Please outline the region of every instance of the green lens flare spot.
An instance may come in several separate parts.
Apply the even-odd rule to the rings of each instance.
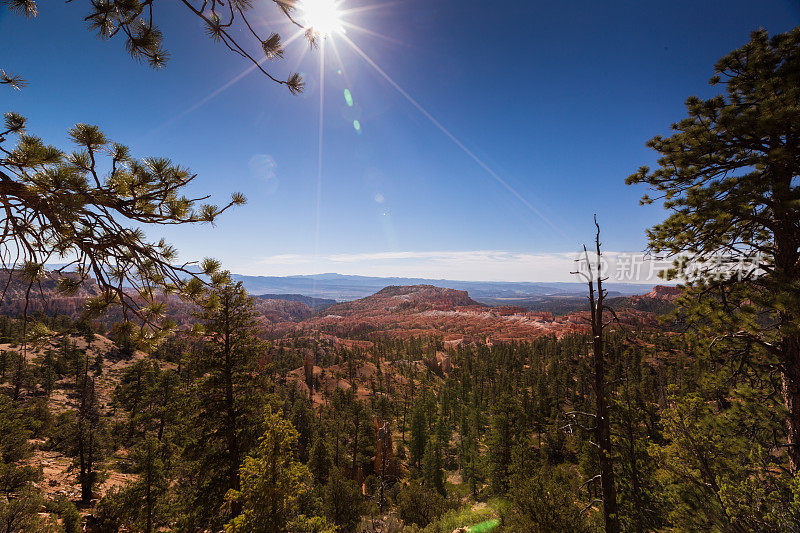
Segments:
[[[348,89],[344,89],[344,96],[346,103],[349,107],[353,107],[353,99],[351,93]]]
[[[487,533],[495,531],[499,527],[500,523],[500,519],[492,519],[472,526],[466,529],[470,533]]]
[[[361,131],[361,125],[359,121],[358,120],[354,120],[353,122],[353,126],[356,131],[359,132]]]

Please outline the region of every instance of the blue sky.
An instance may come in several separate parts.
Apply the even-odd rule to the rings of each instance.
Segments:
[[[30,84],[23,92],[0,92],[3,110],[13,109],[29,117],[29,131],[66,148],[66,130],[77,121],[98,124],[111,139],[130,145],[136,155],[165,155],[198,173],[192,192],[213,194],[221,203],[232,191],[244,192],[250,203],[223,217],[216,226],[150,230],[151,237],[167,236],[187,259],[215,256],[236,273],[278,275],[329,272],[484,280],[569,281],[569,255],[592,236],[592,213],[598,213],[607,251],[640,252],[646,245],[644,229],[664,216],[660,208],[638,206],[643,189],[624,186],[624,178],[640,165],[655,161],[644,142],[682,117],[685,97],[716,94],[707,84],[715,60],[747,41],[750,31],[761,26],[776,34],[800,24],[800,2],[784,0],[746,1],[504,2],[498,10],[479,0],[371,2],[345,0],[343,8],[372,7],[348,14],[346,20],[368,31],[349,28],[346,35],[394,81],[393,85],[337,35],[325,47],[322,177],[318,212],[319,52],[299,40],[289,47],[284,60],[269,67],[282,76],[295,68],[306,75],[306,93],[298,98],[254,72],[241,76],[249,65],[205,37],[199,23],[176,2],[164,2],[157,12],[172,56],[165,70],[156,72],[127,58],[119,39],[101,42],[84,29],[85,2],[42,2],[38,19],[27,21],[4,11],[0,16],[0,68],[24,75]],[[256,2],[259,26],[289,31],[269,2]],[[344,89],[351,91],[354,107],[346,106]],[[397,90],[399,86],[424,112]]]

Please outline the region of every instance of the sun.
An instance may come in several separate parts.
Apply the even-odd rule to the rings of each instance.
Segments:
[[[329,36],[335,33],[343,31],[343,25],[339,8],[341,0],[302,0],[299,5],[303,18],[304,27],[323,37]]]

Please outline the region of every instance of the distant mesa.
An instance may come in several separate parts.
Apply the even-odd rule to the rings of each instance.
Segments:
[[[683,287],[672,286],[656,285],[652,291],[640,297],[641,298],[646,298],[664,300],[672,302],[679,298],[683,293]]]
[[[309,318],[314,315],[314,310],[304,303],[290,300],[274,299],[267,299],[255,298],[255,311],[267,322],[272,323],[303,320]]]
[[[319,299],[332,299],[340,302],[353,300],[370,296],[389,286],[414,286],[427,285],[463,291],[467,291],[472,298],[493,305],[504,305],[501,300],[508,299],[507,304],[528,306],[523,301],[534,298],[585,296],[586,286],[582,283],[558,282],[510,282],[488,281],[463,281],[442,279],[362,276],[328,273],[315,275],[275,276],[254,276],[234,275],[235,280],[242,282],[250,294],[309,295]],[[653,285],[622,283],[606,283],[606,288],[614,295],[625,296],[643,294],[651,290]]]
[[[337,303],[337,301],[333,299],[320,298],[298,294],[261,294],[254,297],[265,300],[282,300],[302,303],[317,312],[322,311]]]
[[[644,312],[653,313],[659,315],[668,313],[674,310],[678,299],[683,293],[683,287],[658,285],[646,294],[615,298],[609,299],[609,305],[617,309],[626,308]]]
[[[346,316],[367,312],[391,312],[437,310],[451,310],[457,307],[470,306],[483,307],[483,305],[471,299],[466,291],[438,287],[431,285],[412,285],[410,286],[389,286],[382,289],[370,296],[349,302],[337,304],[328,308],[324,314]]]
[[[394,298],[402,302],[408,301],[424,303],[449,307],[474,305],[478,307],[482,305],[472,299],[466,290],[460,290],[429,285],[410,285],[408,286],[388,286],[376,293],[373,297],[389,297]]]

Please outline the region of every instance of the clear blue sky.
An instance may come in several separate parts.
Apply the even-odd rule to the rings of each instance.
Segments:
[[[113,139],[130,145],[136,155],[165,155],[197,172],[194,192],[209,192],[222,201],[234,190],[245,193],[250,203],[222,218],[217,226],[151,231],[153,237],[167,236],[187,259],[214,255],[236,272],[251,274],[307,274],[321,272],[506,280],[565,280],[570,266],[562,257],[592,237],[591,214],[598,213],[607,251],[640,251],[646,246],[644,229],[664,216],[660,208],[637,206],[643,190],[624,185],[626,175],[655,159],[644,143],[682,117],[686,96],[715,94],[707,82],[716,59],[747,41],[750,30],[762,27],[775,34],[800,24],[800,3],[791,0],[574,2],[512,1],[500,3],[472,0],[372,2],[346,0],[343,7],[377,6],[345,17],[371,33],[350,28],[346,35],[450,133],[516,193],[512,193],[404,97],[338,35],[326,46],[322,184],[317,235],[317,175],[320,53],[297,41],[271,70],[285,75],[294,65],[306,75],[307,91],[298,98],[253,72],[218,92],[249,65],[206,38],[199,23],[175,2],[161,2],[157,12],[172,56],[165,71],[154,72],[128,58],[119,39],[101,43],[84,28],[86,1],[60,2],[40,1],[40,18],[27,21],[4,11],[0,15],[0,68],[25,75],[30,85],[22,92],[0,92],[1,110],[13,109],[29,117],[29,131],[65,147],[67,129],[76,122],[95,123]],[[260,8],[259,24],[287,31],[273,7]],[[345,104],[344,88],[350,89],[355,106]]]

